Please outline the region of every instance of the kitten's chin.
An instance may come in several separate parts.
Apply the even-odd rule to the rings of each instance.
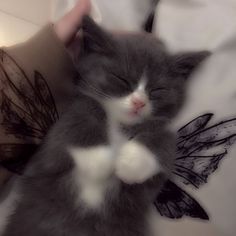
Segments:
[[[118,123],[125,125],[135,125],[141,123],[143,120],[144,122],[144,117],[143,117],[140,115],[129,115],[125,114],[127,115],[121,115],[121,114],[117,116],[111,116],[113,120],[117,122]]]
[[[128,111],[124,109],[110,109],[108,112],[111,119],[118,123],[125,125],[131,125],[129,126],[135,125],[141,123],[147,118],[148,114],[144,113],[137,113],[130,111],[132,110]]]

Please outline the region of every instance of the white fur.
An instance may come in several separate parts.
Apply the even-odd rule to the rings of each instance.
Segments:
[[[154,155],[145,147],[139,143],[132,141],[130,141],[122,147],[120,151],[120,154],[117,159],[115,169],[117,177],[119,178],[127,184],[142,183],[152,177],[160,171],[160,167],[156,160]]]
[[[85,202],[89,207],[96,208],[100,206],[103,200],[103,198],[106,188],[109,183],[109,178],[113,171],[113,167],[114,157],[110,147],[104,146],[97,146],[99,147],[87,148],[69,148],[69,152],[74,160],[76,164],[76,169],[75,167],[74,175],[78,185],[81,190],[80,196],[81,200]]]

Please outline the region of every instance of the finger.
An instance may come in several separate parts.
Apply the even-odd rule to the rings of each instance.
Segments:
[[[79,0],[78,2],[72,10],[68,13],[66,17],[69,24],[77,29],[78,29],[79,25],[80,26],[83,16],[89,13],[91,8],[91,5],[89,0]]]
[[[91,7],[90,0],[79,0],[78,2],[73,9],[69,12],[61,19],[55,24],[55,29],[58,36],[62,41],[62,42],[66,44],[71,41],[71,39],[75,36],[77,32],[79,27],[80,27],[83,16],[89,14]]]

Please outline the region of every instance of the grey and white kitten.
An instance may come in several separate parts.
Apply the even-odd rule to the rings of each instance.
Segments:
[[[84,42],[77,65],[78,77],[75,82],[77,93],[74,103],[55,125],[46,137],[42,146],[29,165],[21,182],[21,198],[14,213],[10,218],[4,236],[17,236],[22,235],[35,236],[149,236],[148,219],[148,212],[161,187],[172,170],[175,153],[175,135],[168,131],[167,126],[170,121],[177,113],[183,104],[184,98],[186,81],[197,65],[209,54],[204,52],[170,55],[158,40],[148,35],[127,35],[113,36],[103,30],[90,19],[86,17],[83,24],[84,36]]]

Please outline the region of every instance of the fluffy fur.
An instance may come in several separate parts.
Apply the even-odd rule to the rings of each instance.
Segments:
[[[21,182],[21,198],[15,212],[11,217],[4,236],[16,236],[20,235],[45,236],[61,235],[80,236],[149,236],[148,219],[148,212],[154,200],[172,169],[175,151],[175,136],[167,130],[167,126],[169,122],[177,113],[183,104],[186,80],[195,68],[206,56],[206,52],[175,55],[170,55],[159,41],[151,36],[139,35],[132,35],[112,36],[93,23],[90,19],[86,18],[83,25],[84,35],[84,43],[77,66],[78,76],[75,81],[77,93],[74,103],[49,133],[37,154],[33,158]]]

